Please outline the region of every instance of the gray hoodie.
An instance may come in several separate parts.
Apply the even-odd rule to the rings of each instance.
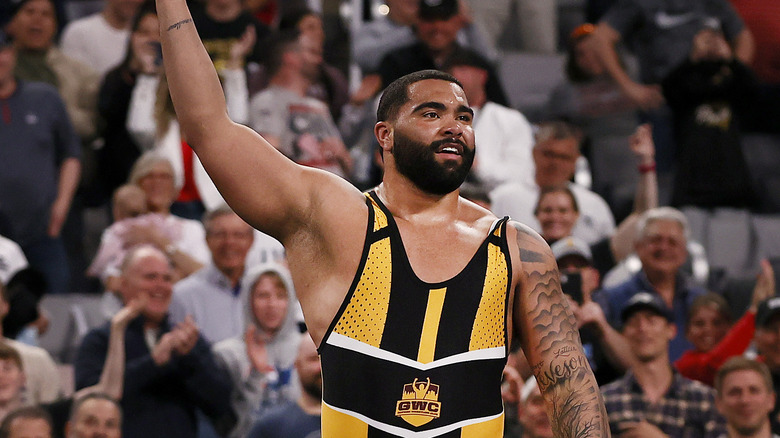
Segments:
[[[247,325],[252,324],[262,333],[251,306],[251,293],[260,276],[265,273],[272,272],[278,274],[287,289],[289,300],[287,312],[281,327],[266,344],[269,364],[275,368],[275,372],[263,373],[253,368],[247,353],[244,336],[223,340],[214,345],[213,349],[218,363],[229,373],[233,386],[231,401],[232,407],[237,417],[237,424],[229,434],[231,438],[245,437],[254,423],[268,408],[290,401],[295,401],[300,393],[300,389],[297,377],[293,371],[301,336],[299,324],[303,319],[289,272],[285,267],[277,264],[263,264],[252,269],[246,274],[242,282],[241,291]]]

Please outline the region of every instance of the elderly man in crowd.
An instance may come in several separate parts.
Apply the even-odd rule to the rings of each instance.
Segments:
[[[615,327],[621,327],[620,316],[627,302],[638,292],[648,292],[660,298],[669,313],[673,315],[673,321],[679,329],[671,341],[669,347],[670,360],[675,361],[687,350],[693,348],[691,343],[687,340],[682,329],[686,323],[689,308],[696,297],[707,292],[703,289],[693,285],[681,269],[687,258],[687,242],[689,231],[686,217],[679,211],[669,207],[661,207],[647,211],[638,223],[639,232],[635,246],[635,250],[642,264],[642,269],[626,282],[615,287],[601,291],[594,299],[601,305],[610,323]]]
[[[229,406],[230,383],[223,371],[217,367],[208,345],[190,317],[174,327],[168,320],[168,311],[172,294],[172,268],[169,260],[162,251],[152,246],[142,245],[130,251],[123,262],[120,280],[120,294],[126,303],[136,297],[145,297],[146,303],[139,317],[130,322],[125,337],[125,387],[122,399],[122,407],[128,420],[122,425],[123,435],[130,437],[196,437],[195,409],[199,408],[216,422],[217,427],[229,427],[232,422]],[[96,383],[103,368],[107,350],[110,326],[105,325],[92,330],[84,337],[75,362],[75,381],[77,389]]]

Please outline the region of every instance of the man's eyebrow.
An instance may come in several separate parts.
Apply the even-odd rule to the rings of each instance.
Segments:
[[[428,109],[442,110],[446,110],[446,106],[443,103],[432,101],[422,103],[414,108],[412,112],[417,112],[421,110]],[[472,117],[474,113],[471,108],[465,105],[460,105],[457,109],[457,113],[469,113]]]
[[[413,112],[417,112],[424,109],[428,109],[445,110],[446,106],[442,103],[433,101],[428,101],[430,102],[425,102],[420,104],[413,109]]]
[[[460,113],[465,112],[469,114],[473,117],[474,113],[474,111],[469,107],[465,105],[461,105],[460,107],[459,105],[458,112]]]

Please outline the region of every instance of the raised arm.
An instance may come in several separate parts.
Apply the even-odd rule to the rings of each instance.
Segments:
[[[633,212],[621,222],[610,239],[610,247],[616,262],[620,262],[633,252],[637,231],[637,223],[644,212],[658,206],[658,187],[655,158],[655,147],[652,137],[652,127],[648,124],[639,125],[629,140],[629,146],[639,160],[638,170],[640,174],[635,193]]]
[[[358,191],[350,192],[347,183],[338,181],[337,177],[297,165],[286,158],[251,129],[232,122],[227,115],[225,100],[215,69],[198,36],[185,0],[157,0],[157,8],[160,24],[164,63],[173,102],[186,141],[192,146],[212,179],[230,206],[253,226],[283,241],[294,231],[308,224],[317,213],[311,210],[320,206],[315,196],[328,192],[337,199],[339,194],[359,195]]]
[[[561,290],[559,274],[555,260],[549,248],[539,235],[524,225],[514,223],[519,256],[513,262],[518,276],[513,305],[513,332],[520,337],[522,347],[528,359],[545,400],[548,415],[551,420],[554,437],[610,437],[607,415],[597,383],[582,348],[576,321]]]
[[[647,110],[656,108],[663,104],[663,97],[659,85],[646,85],[635,82],[628,74],[622,66],[615,46],[621,39],[621,34],[606,22],[601,22],[593,33],[586,37],[586,48],[592,52],[621,89],[626,96],[643,109]]]

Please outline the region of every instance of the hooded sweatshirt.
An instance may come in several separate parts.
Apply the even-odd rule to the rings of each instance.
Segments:
[[[300,309],[289,272],[285,267],[275,264],[264,264],[251,269],[243,279],[240,293],[244,302],[245,320],[248,328],[250,324],[255,326],[262,336],[263,331],[252,309],[251,300],[254,287],[261,275],[271,271],[278,274],[286,288],[289,297],[287,312],[280,328],[266,343],[268,362],[275,370],[271,372],[261,372],[253,367],[247,353],[244,335],[219,342],[213,347],[217,362],[226,369],[233,383],[233,392],[231,396],[231,405],[237,417],[236,427],[229,434],[230,438],[245,437],[259,416],[270,407],[296,400],[301,389],[293,372],[301,335],[299,325],[302,320]]]

